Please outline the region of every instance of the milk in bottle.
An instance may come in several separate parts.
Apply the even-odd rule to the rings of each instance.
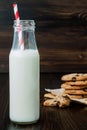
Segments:
[[[15,19],[14,24],[14,36],[12,48],[9,55],[9,97],[10,101],[9,106],[9,116],[11,121],[21,124],[30,124],[35,122],[39,119],[40,111],[40,103],[39,90],[40,92],[39,85],[39,75],[40,71],[39,54],[36,44],[36,42],[34,32],[35,28],[35,24],[33,20],[20,20],[19,23],[19,25]],[[23,43],[22,48],[19,40],[19,29],[21,30]]]

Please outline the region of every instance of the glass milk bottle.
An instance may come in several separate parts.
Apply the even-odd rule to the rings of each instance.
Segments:
[[[35,29],[35,25],[34,20],[20,20],[19,22],[15,20],[14,23],[14,34],[13,43],[9,56],[9,96],[10,101],[9,106],[9,116],[11,121],[21,124],[31,124],[37,122],[37,121],[39,118],[40,107],[39,100],[40,102],[39,91],[39,76],[40,70],[39,55],[37,47],[34,33]],[[20,38],[23,43],[24,44],[20,44]],[[20,31],[22,37],[20,37]]]

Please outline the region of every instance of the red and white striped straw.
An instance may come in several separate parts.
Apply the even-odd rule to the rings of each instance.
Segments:
[[[22,34],[21,26],[19,26],[18,31],[19,39],[19,43],[22,50],[24,49],[24,42]],[[14,5],[13,3],[13,6],[15,18],[17,21],[18,24],[20,20],[18,9],[16,2]]]

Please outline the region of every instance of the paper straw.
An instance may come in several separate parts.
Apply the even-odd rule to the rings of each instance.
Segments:
[[[24,42],[22,34],[21,26],[19,24],[18,30],[19,42],[20,46],[23,51],[24,48]],[[16,2],[14,5],[13,3],[13,6],[15,18],[17,21],[17,23],[21,23],[19,22],[20,20],[18,9]]]

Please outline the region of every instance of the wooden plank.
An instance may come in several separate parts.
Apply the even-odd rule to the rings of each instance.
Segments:
[[[46,72],[55,71],[65,71],[65,69],[68,71],[76,70],[76,68],[80,71],[85,70],[81,68],[83,68],[87,69],[86,67],[87,61],[87,14],[87,1],[85,0],[75,0],[77,1],[69,0],[19,0],[15,0],[17,1],[11,0],[4,0],[0,2],[0,52],[0,72],[8,72],[8,55],[12,45],[13,35],[13,25],[14,15],[12,6],[13,2],[17,2],[18,3],[19,11],[21,19],[34,19],[36,23],[36,33],[35,31],[37,44],[40,53],[41,61],[41,71],[48,71]],[[69,65],[69,67],[66,66]],[[76,67],[79,66],[78,68]]]

